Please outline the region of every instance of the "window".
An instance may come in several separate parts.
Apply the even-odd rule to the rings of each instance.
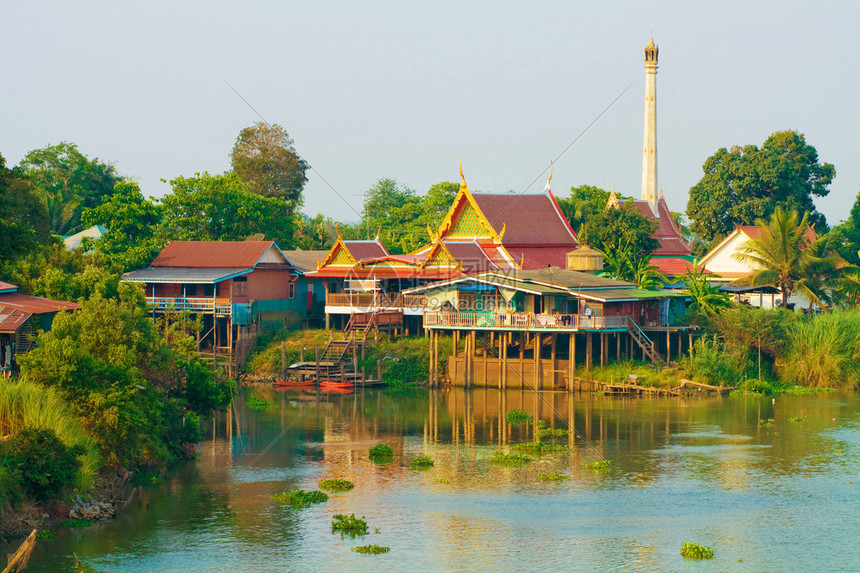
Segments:
[[[296,295],[296,285],[295,281],[290,281],[289,284],[289,293],[288,295],[289,299],[295,299]]]
[[[234,296],[242,297],[247,296],[247,277],[238,277],[233,280],[233,292]]]

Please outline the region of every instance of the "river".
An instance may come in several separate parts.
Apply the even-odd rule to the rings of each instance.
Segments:
[[[860,571],[860,395],[835,393],[769,397],[626,398],[510,390],[423,390],[406,393],[369,389],[351,394],[323,395],[258,387],[243,390],[271,403],[261,411],[237,407],[238,428],[228,434],[227,413],[205,424],[206,438],[198,445],[199,459],[172,472],[162,483],[147,487],[117,519],[80,530],[59,529],[55,538],[38,543],[29,571],[72,571],[75,554],[95,571],[514,571],[560,570],[567,571]],[[496,449],[532,439],[532,426],[508,426],[504,412],[520,407],[553,428],[575,428],[574,434],[549,439],[569,447],[518,467],[499,467],[487,461]],[[297,488],[316,489],[319,480],[338,477],[354,481],[354,490],[331,495],[329,501],[299,510],[273,502],[270,495]],[[342,513],[365,516],[371,532],[354,540],[331,532],[332,515]],[[679,548],[688,540],[714,548],[715,559],[695,562],[680,557]],[[368,460],[368,447],[384,441],[396,451],[392,463],[377,466]],[[408,459],[420,455],[432,456],[436,466],[426,471],[409,471]],[[360,555],[350,548],[369,543],[391,547],[386,555]],[[583,462],[610,459],[610,470],[583,469]],[[538,475],[561,472],[571,479],[548,483]]]

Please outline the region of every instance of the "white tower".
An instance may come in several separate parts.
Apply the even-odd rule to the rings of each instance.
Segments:
[[[658,217],[657,156],[656,121],[656,77],[658,65],[658,47],[653,43],[653,36],[645,48],[645,63],[644,67],[646,76],[645,93],[644,147],[643,152],[642,175],[642,199],[648,201],[655,217]]]

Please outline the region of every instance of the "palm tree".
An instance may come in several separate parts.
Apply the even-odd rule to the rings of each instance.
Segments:
[[[811,302],[821,303],[820,297],[815,293],[818,287],[811,278],[816,273],[820,274],[824,265],[832,262],[816,255],[816,249],[809,248],[815,241],[808,236],[809,226],[807,213],[800,217],[797,211],[785,211],[780,207],[776,207],[769,221],[758,219],[756,225],[759,231],[759,236],[742,244],[734,257],[738,261],[748,263],[754,270],[746,277],[736,280],[736,284],[755,286],[775,285],[782,295],[782,306],[787,308],[789,295],[797,293],[812,297]]]
[[[731,307],[731,302],[728,294],[721,291],[719,285],[713,285],[710,279],[721,278],[717,275],[704,275],[704,268],[700,268],[698,259],[695,259],[691,268],[687,274],[679,276],[687,288],[682,292],[691,298],[690,311],[709,317],[718,313],[720,309]]]

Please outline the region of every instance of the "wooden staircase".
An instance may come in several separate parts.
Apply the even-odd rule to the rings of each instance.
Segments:
[[[665,361],[656,350],[654,343],[631,317],[628,315],[627,331],[649,359],[657,367],[661,367],[666,365]]]

